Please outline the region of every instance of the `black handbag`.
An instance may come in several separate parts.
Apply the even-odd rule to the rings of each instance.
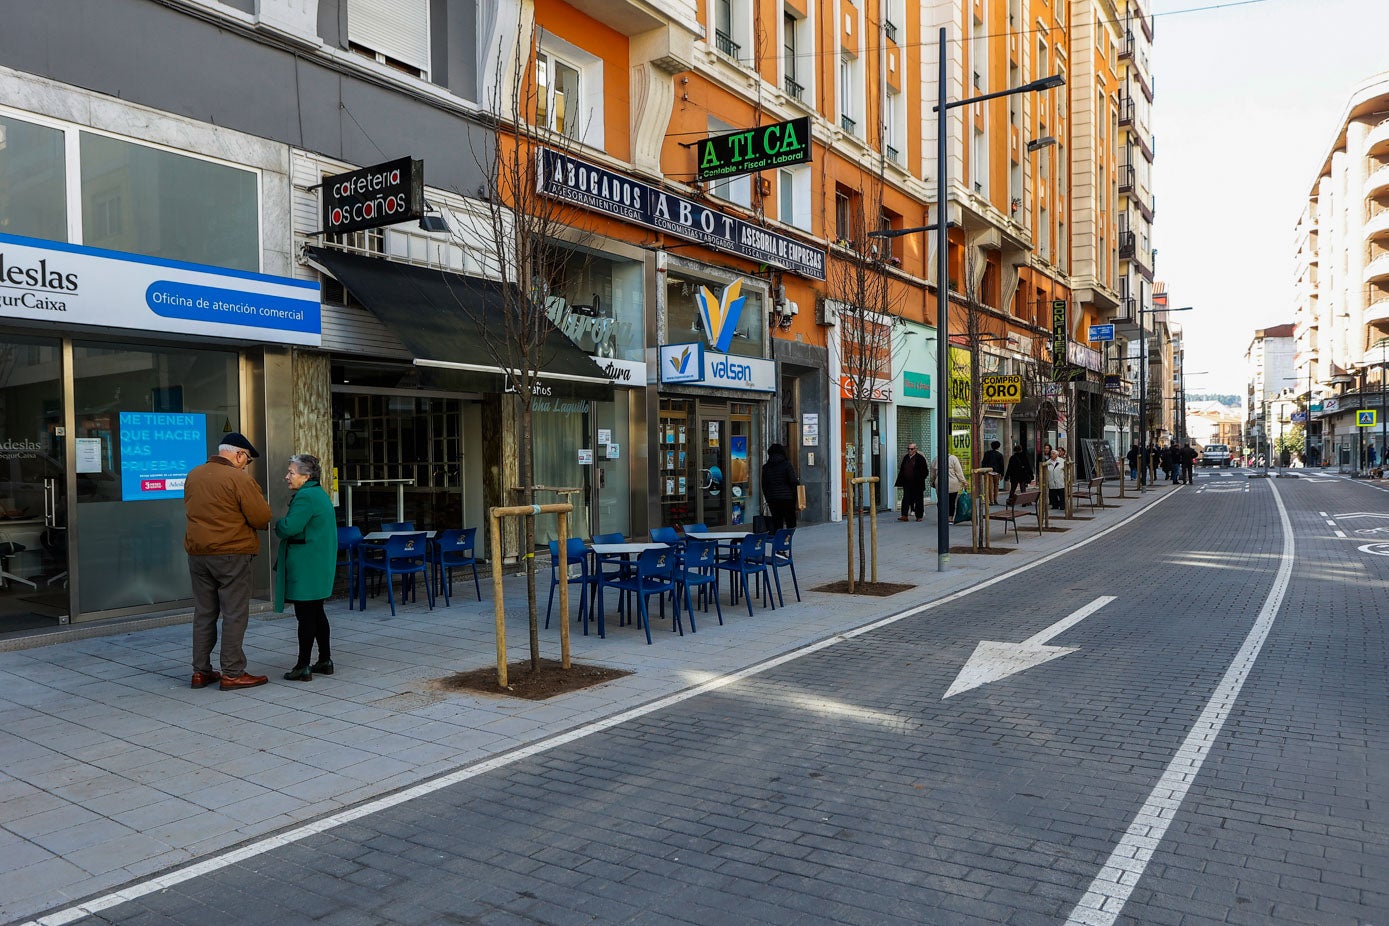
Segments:
[[[771,518],[765,515],[758,514],[753,517],[752,526],[754,533],[770,533],[771,529]]]

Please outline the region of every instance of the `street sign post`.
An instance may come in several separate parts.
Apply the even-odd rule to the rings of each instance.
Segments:
[[[1356,423],[1357,427],[1372,427],[1377,425],[1377,410],[1360,410],[1356,412]]]
[[[1089,325],[1088,341],[1092,342],[1111,342],[1115,340],[1115,325],[1111,323],[1105,324]]]

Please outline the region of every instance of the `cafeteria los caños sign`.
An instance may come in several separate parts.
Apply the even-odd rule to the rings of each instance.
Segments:
[[[542,194],[592,210],[762,263],[771,264],[810,279],[825,280],[825,251],[781,234],[552,149],[539,149],[540,174],[539,189]]]

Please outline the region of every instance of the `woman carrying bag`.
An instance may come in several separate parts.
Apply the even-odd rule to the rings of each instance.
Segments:
[[[771,515],[771,531],[785,528],[795,529],[797,522],[797,487],[801,484],[798,476],[788,459],[784,446],[776,442],[768,447],[767,460],[762,468],[761,488]]]
[[[961,463],[955,455],[951,454],[948,458],[947,490],[949,511],[952,519],[954,518],[958,496],[965,485],[965,478]],[[939,473],[938,469],[931,474],[930,483],[933,488],[937,488],[937,477]],[[937,500],[939,505],[939,489],[937,489]]]
[[[297,453],[290,460],[284,481],[294,493],[285,516],[275,523],[274,530],[281,542],[275,570],[275,612],[283,612],[286,602],[293,602],[298,623],[298,657],[293,668],[283,676],[287,681],[309,681],[314,673],[330,675],[334,672],[330,649],[330,630],[323,603],[331,596],[337,568],[337,535],[335,514],[330,498],[321,486],[321,464],[315,456]],[[315,642],[318,647],[319,662],[309,664]]]

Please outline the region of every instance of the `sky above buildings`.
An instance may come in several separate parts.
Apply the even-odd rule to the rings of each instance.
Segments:
[[[1243,393],[1246,378],[1243,357],[1255,329],[1293,321],[1293,240],[1295,225],[1354,88],[1371,75],[1389,70],[1389,0],[1205,0],[1152,0],[1155,30],[1153,65],[1156,93],[1153,112],[1156,278],[1168,284],[1169,305],[1195,308],[1172,316],[1185,333],[1188,393]]]

